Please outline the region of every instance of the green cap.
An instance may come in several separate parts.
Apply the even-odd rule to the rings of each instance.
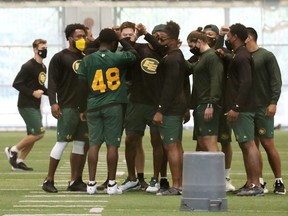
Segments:
[[[208,26],[207,24],[204,28],[204,32],[208,30],[210,30],[218,34],[219,34],[219,29],[216,25],[210,24]]]
[[[157,32],[162,31],[165,29],[166,25],[164,24],[161,24],[157,25],[153,28],[152,33],[153,34]]]

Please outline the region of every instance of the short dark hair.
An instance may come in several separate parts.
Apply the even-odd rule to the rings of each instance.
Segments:
[[[168,22],[167,22],[165,27],[163,31],[163,32],[167,33],[167,34],[170,38],[178,40],[180,30],[180,26],[176,23],[174,21],[170,21]]]
[[[244,41],[246,40],[248,36],[248,32],[246,28],[243,24],[237,23],[230,26],[230,33],[233,35],[237,35],[237,36],[242,42],[246,42]]]
[[[255,41],[256,42],[257,42],[258,36],[258,35],[255,29],[251,27],[247,27],[246,30],[247,28],[248,35],[251,35]]]
[[[85,33],[87,36],[87,30],[86,26],[83,26],[85,25],[78,23],[74,23],[76,24],[70,24],[66,26],[65,30],[65,34],[67,41],[69,37],[73,35],[76,29],[82,29]]]
[[[35,48],[37,48],[39,44],[47,44],[47,41],[43,39],[35,39],[33,43],[32,42],[32,47]]]
[[[116,32],[114,30],[107,28],[104,29],[100,31],[102,32],[99,33],[99,37],[98,38],[101,44],[102,43],[111,43],[115,41],[118,41],[118,38]]]
[[[135,23],[133,23],[129,21],[127,21],[123,22],[120,26],[120,29],[121,31],[126,28],[132,28],[134,32],[135,30]]]

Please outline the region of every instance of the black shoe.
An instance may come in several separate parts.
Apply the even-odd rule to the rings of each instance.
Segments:
[[[23,162],[18,163],[15,167],[13,166],[12,165],[12,170],[15,171],[33,171],[33,168],[29,167],[27,167],[27,165]]]
[[[102,191],[106,189],[107,189],[108,182],[108,178],[105,182],[98,186],[97,185],[97,190]]]
[[[18,153],[16,152],[11,151],[11,148],[10,147],[6,147],[5,149],[5,153],[9,162],[13,168],[12,169],[15,167],[17,167],[17,162],[16,162],[18,155]]]
[[[81,180],[83,179],[78,179],[74,181],[72,185],[71,186],[69,181],[68,184],[67,191],[82,191],[86,192],[87,190],[87,185]]]
[[[52,181],[45,179],[44,183],[43,181],[42,189],[47,192],[52,193],[57,193],[58,191],[54,186],[54,181]]]
[[[242,190],[246,190],[248,188],[247,181],[243,186],[238,189],[237,189],[231,192],[234,194],[236,194],[242,191]]]
[[[284,185],[280,180],[276,180],[278,181],[275,181],[274,188],[274,192],[275,194],[284,195],[286,194],[286,190]]]
[[[160,189],[162,189],[166,190],[170,188],[169,181],[165,178],[161,178],[160,181]]]

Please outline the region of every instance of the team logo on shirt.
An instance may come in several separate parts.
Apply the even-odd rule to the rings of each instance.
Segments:
[[[72,69],[73,69],[76,74],[79,68],[80,62],[81,64],[82,59],[79,59],[75,61],[72,65]]]
[[[44,72],[40,72],[38,78],[38,80],[40,85],[44,85],[44,84],[46,80],[46,73]]]
[[[145,72],[149,74],[156,74],[156,70],[159,63],[156,59],[150,58],[146,58],[142,60],[141,63],[141,69]]]

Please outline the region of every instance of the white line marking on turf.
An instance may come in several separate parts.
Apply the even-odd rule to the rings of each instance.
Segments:
[[[69,197],[69,198],[73,197],[74,198],[79,197],[84,198],[82,197],[87,198],[95,198],[93,199],[100,198],[105,198],[110,197],[110,196],[106,194],[107,195],[90,195],[86,194],[86,193],[82,195],[74,194],[70,193],[72,194],[62,195],[25,195],[26,198],[64,198]]]
[[[89,212],[94,213],[101,213],[102,212],[104,208],[92,208],[92,210],[91,208]]]
[[[74,202],[81,203],[106,203],[109,201],[105,200],[61,200],[63,201],[59,200],[23,200],[18,202],[23,203],[76,203]]]
[[[105,207],[100,205],[99,206],[91,205],[13,205],[14,208],[67,208],[65,209],[70,208],[93,208],[97,207],[101,208]]]
[[[5,215],[2,216],[32,216],[30,215],[37,216],[92,216],[90,215],[97,216],[101,216],[101,214],[95,214],[97,215],[93,214],[8,214],[10,215],[5,214]]]

